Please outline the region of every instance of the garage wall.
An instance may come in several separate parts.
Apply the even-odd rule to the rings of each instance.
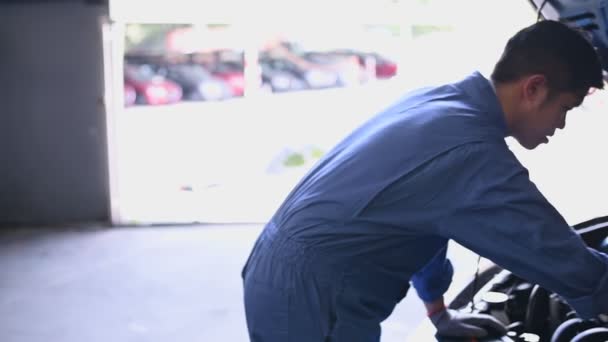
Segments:
[[[67,2],[31,3],[0,2],[0,226],[37,224],[50,225],[89,221],[107,221],[109,217],[109,196],[104,108],[102,103],[103,85],[102,41],[98,17],[108,9],[91,3]]]

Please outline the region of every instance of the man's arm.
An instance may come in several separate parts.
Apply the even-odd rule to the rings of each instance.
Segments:
[[[464,313],[446,308],[443,295],[448,289],[452,279],[453,273],[453,268],[451,262],[446,258],[447,250],[447,240],[444,247],[419,271],[412,277],[412,283],[418,295],[422,300],[427,310],[427,315],[437,330],[437,335],[447,337],[484,337],[488,335],[488,327],[494,332],[502,334],[506,334],[506,328],[503,324],[493,317],[487,315],[472,313]]]
[[[458,199],[451,204],[444,202],[435,205],[451,205],[450,213],[434,224],[439,235],[453,240],[519,276],[544,287],[562,296],[577,312],[582,318],[592,318],[601,313],[608,312],[608,256],[588,248],[557,211],[544,197],[530,180],[527,171],[507,148],[493,143],[479,143],[463,147],[459,163],[452,163],[450,179],[454,181],[444,189],[445,197]]]
[[[444,245],[430,261],[420,270],[411,277],[412,284],[421,300],[426,303],[430,303],[433,302],[439,298],[443,298],[444,293],[447,291],[451,283],[453,274],[453,268],[450,260],[446,258],[447,252],[447,239]]]

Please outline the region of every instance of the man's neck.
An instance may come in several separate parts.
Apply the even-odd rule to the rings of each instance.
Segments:
[[[491,84],[495,92],[505,117],[505,121],[507,128],[508,133],[512,132],[512,129],[516,122],[516,115],[517,111],[515,105],[517,102],[517,89],[516,85],[511,83],[501,84],[496,84],[494,81],[490,80],[490,84]]]

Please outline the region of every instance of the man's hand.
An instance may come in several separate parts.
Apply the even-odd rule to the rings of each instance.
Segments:
[[[444,309],[431,314],[429,317],[434,326],[436,327],[438,336],[451,337],[484,337],[496,333],[503,335],[507,333],[507,328],[499,321],[495,318],[489,315],[483,314],[465,313],[450,309]]]

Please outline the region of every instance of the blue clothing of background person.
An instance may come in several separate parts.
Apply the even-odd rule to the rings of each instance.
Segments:
[[[380,341],[380,323],[389,316],[397,303],[406,295],[411,283],[429,311],[429,315],[439,334],[447,336],[485,336],[487,328],[505,331],[501,323],[487,315],[461,313],[444,308],[443,297],[451,282],[453,268],[446,256],[447,243],[451,239],[520,276],[559,294],[583,317],[589,318],[608,310],[608,259],[606,255],[589,249],[529,179],[527,171],[508,148],[504,138],[513,135],[525,148],[535,148],[565,124],[565,112],[580,104],[589,87],[602,88],[601,68],[591,45],[579,34],[560,23],[547,21],[535,24],[519,32],[509,43],[490,80],[477,72],[458,82],[414,91],[373,117],[338,144],[302,179],[285,200],[260,235],[243,270],[245,307],[250,338],[254,341],[349,341]],[[553,69],[509,56],[520,53],[543,37],[546,47],[536,52],[565,63],[554,63]],[[572,62],[552,35],[565,39],[579,48],[583,61]]]

